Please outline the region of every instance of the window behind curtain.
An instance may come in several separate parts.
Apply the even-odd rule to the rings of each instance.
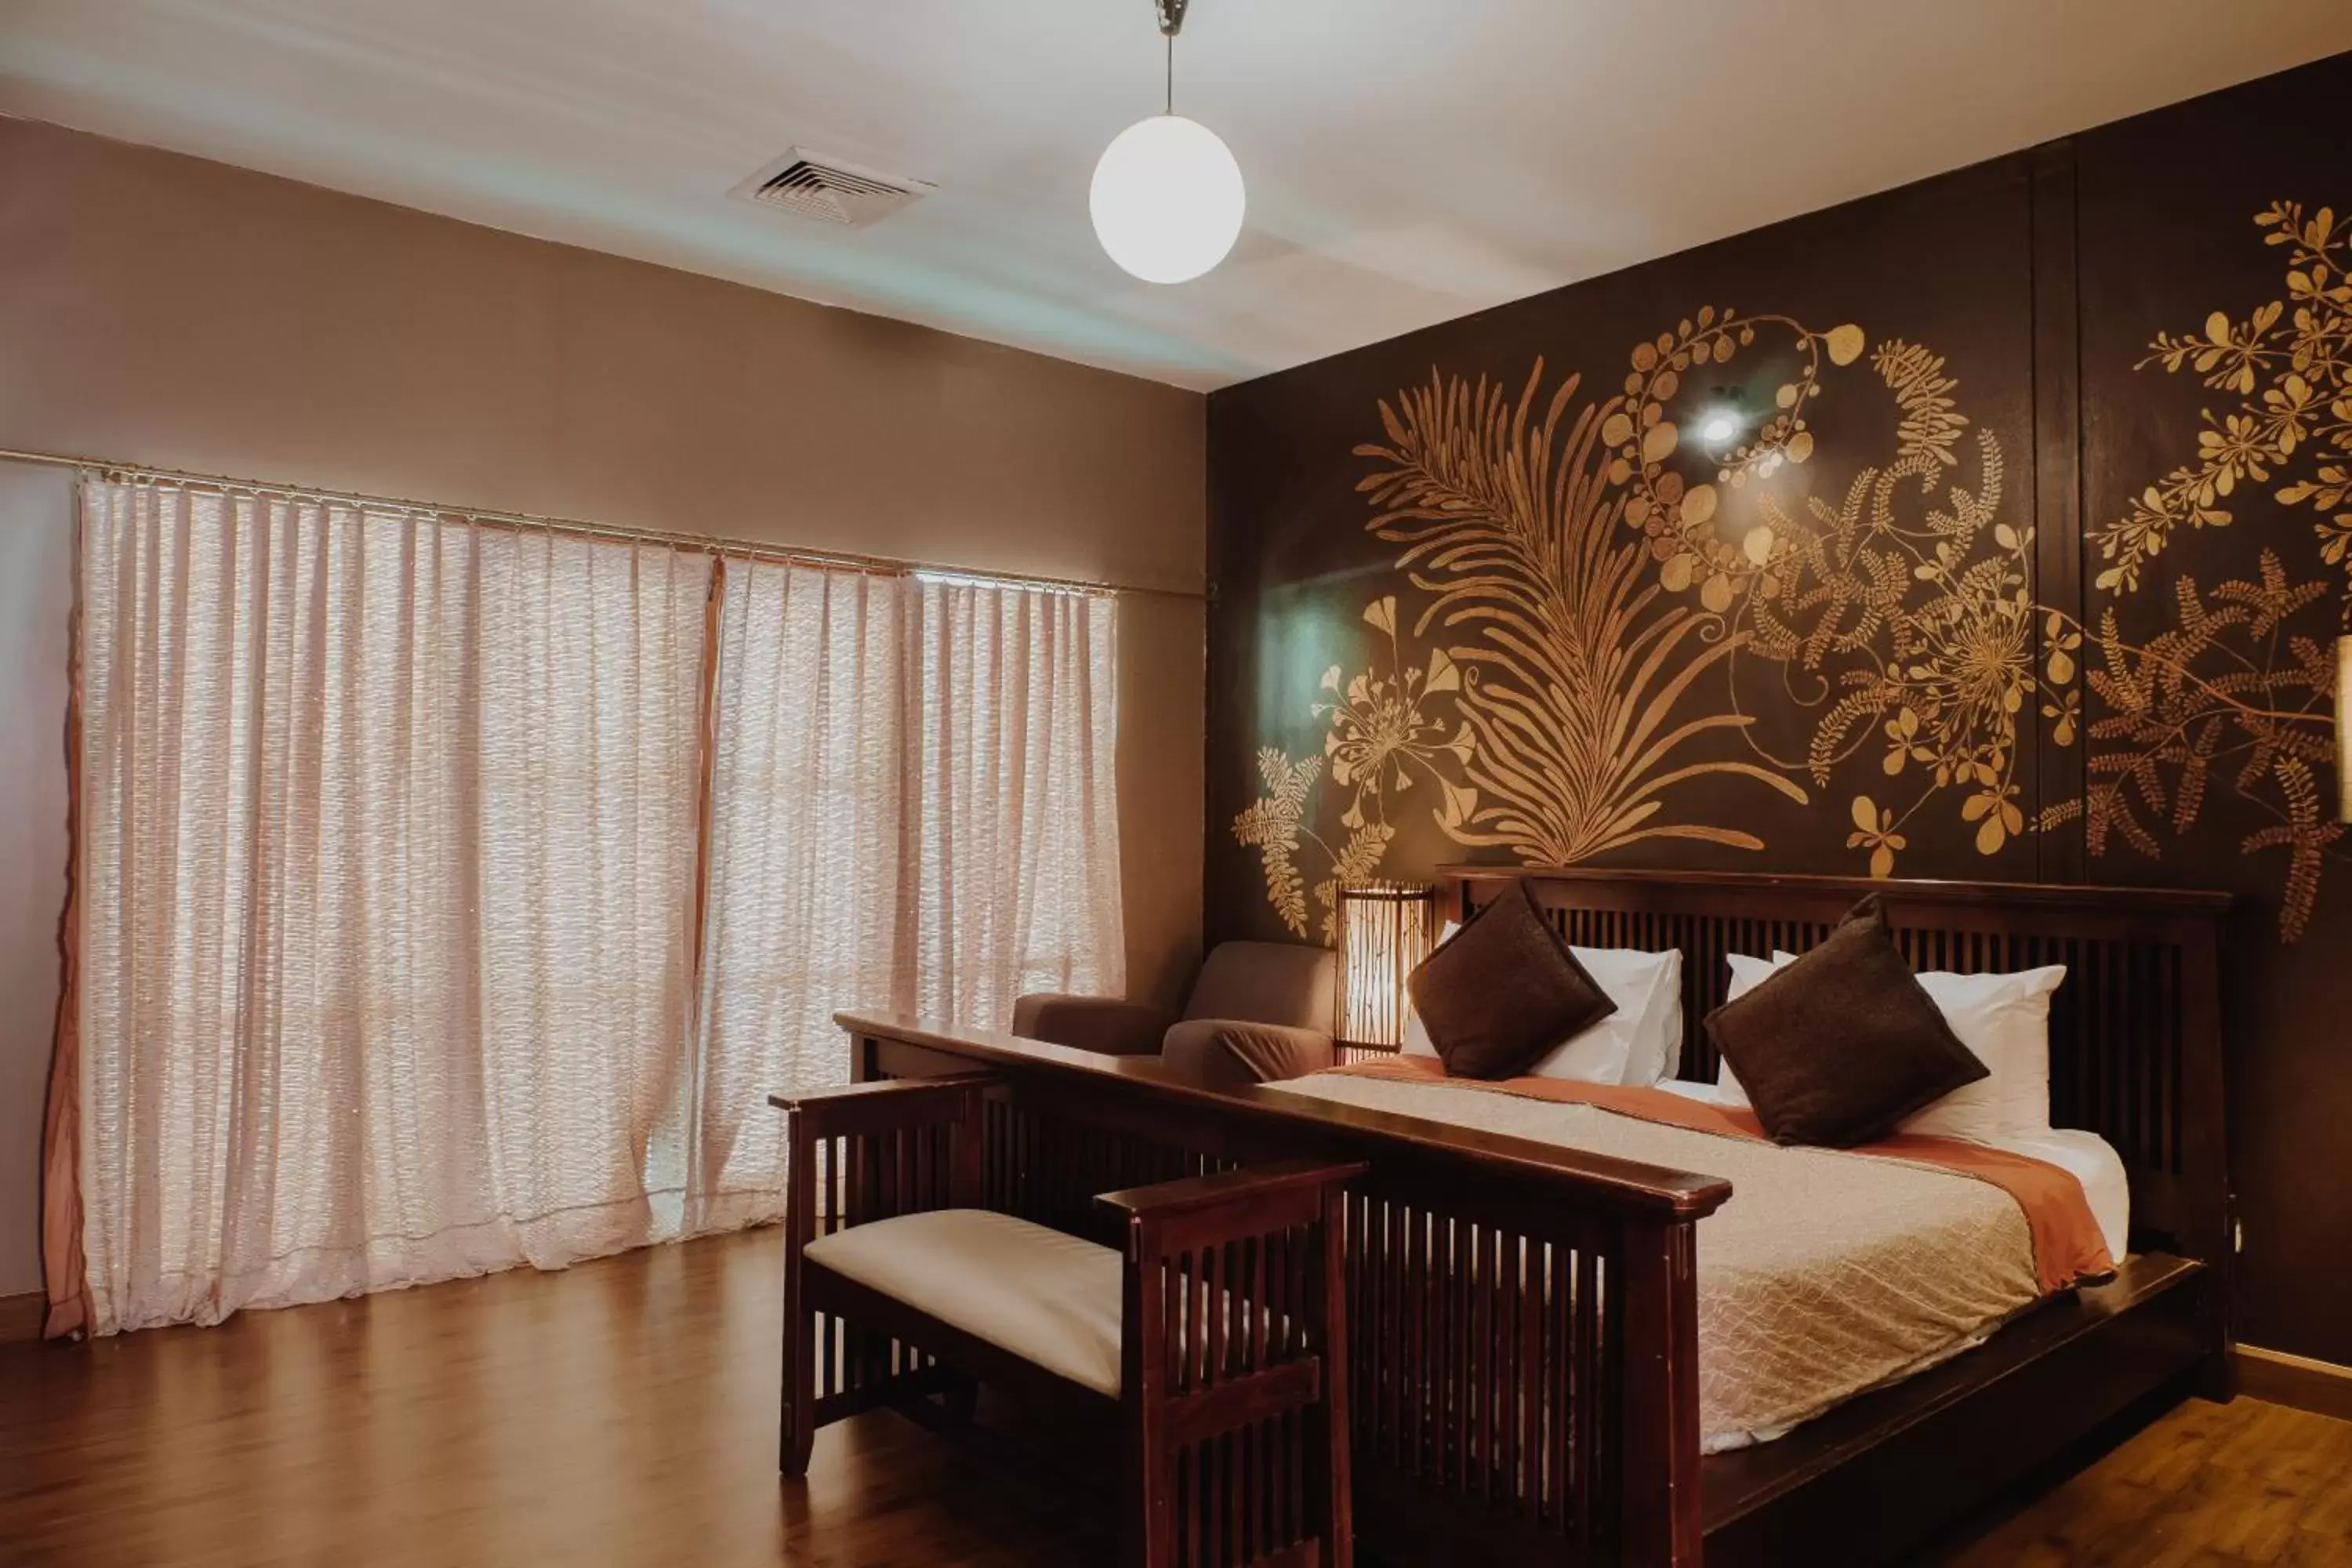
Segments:
[[[530,1262],[552,1267],[656,1235],[641,1173],[646,1137],[673,1082],[688,1002],[701,647],[710,564],[703,554],[272,496],[92,481],[83,499],[81,817],[78,848],[83,1231],[96,1331],[183,1321]]]
[[[1106,596],[928,576],[909,584],[917,646],[908,683],[914,691],[909,839],[900,898],[913,917],[910,1010],[994,1029],[1008,1026],[1016,996],[1034,990],[1123,995],[1125,977],[1116,806],[1116,601]]]
[[[1003,1027],[1018,994],[1041,988],[1121,994],[1125,978],[1113,746],[1116,733],[1116,601],[1108,595],[814,566],[728,562],[723,592],[701,1022],[688,1144],[688,1228],[709,1228],[781,1214],[782,1128],[765,1096],[843,1080],[847,1045],[832,1014],[845,1008],[898,1010],[982,1027]]]
[[[542,1267],[781,1212],[781,1131],[766,1095],[845,1076],[836,1008],[884,1007],[998,1026],[1023,989],[1122,989],[1115,775],[1115,600],[1029,587],[716,557],[705,551],[268,494],[90,479],[83,489],[76,974],[64,1038],[76,1068],[62,1170],[79,1173],[80,1221],[60,1221],[87,1254],[78,1318],[100,1333],[532,1263]]]
[[[820,566],[729,560],[724,566],[710,801],[710,854],[698,1035],[684,1114],[681,1186],[689,1195],[686,1229],[711,1229],[781,1215],[782,1126],[768,1094],[841,1079],[847,1053],[832,1013],[849,1006],[892,1007],[900,998],[899,862],[904,832],[906,600],[903,578]]]

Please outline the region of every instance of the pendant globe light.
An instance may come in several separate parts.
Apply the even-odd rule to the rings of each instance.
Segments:
[[[1168,89],[1166,112],[1136,122],[1111,142],[1097,163],[1090,190],[1090,214],[1098,240],[1115,263],[1141,280],[1168,284],[1184,282],[1210,271],[1226,256],[1241,230],[1245,208],[1244,182],[1233,154],[1213,131],[1172,112],[1172,47],[1184,18],[1189,0],[1155,0],[1160,28],[1168,43]]]

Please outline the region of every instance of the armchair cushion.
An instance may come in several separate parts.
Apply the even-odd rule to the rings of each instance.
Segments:
[[[1189,1080],[1210,1089],[1229,1090],[1253,1084],[1295,1078],[1334,1065],[1336,1055],[1332,1036],[1323,1031],[1228,1019],[1203,1018],[1182,1021],[1167,1030],[1161,1052],[1164,1064]]]
[[[1337,970],[1336,954],[1331,949],[1283,942],[1227,942],[1209,952],[1184,1013],[1186,1020],[1242,1020],[1328,1032],[1333,1024]]]
[[[1010,1032],[1019,1037],[1108,1054],[1143,1055],[1158,1052],[1171,1017],[1168,1010],[1150,1004],[1110,998],[1034,993],[1016,999]]]

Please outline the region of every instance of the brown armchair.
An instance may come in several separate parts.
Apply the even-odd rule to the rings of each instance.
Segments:
[[[1337,1051],[1330,1031],[1335,1003],[1336,955],[1330,949],[1289,943],[1230,941],[1210,952],[1181,1016],[1145,1002],[1038,993],[1017,999],[1011,1032],[1018,1036],[1109,1054],[1152,1054],[1206,1088],[1222,1089],[1294,1077],[1335,1064]]]

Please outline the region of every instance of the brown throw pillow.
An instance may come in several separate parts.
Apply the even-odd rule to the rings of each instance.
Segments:
[[[1591,977],[1539,910],[1523,879],[1477,913],[1412,973],[1407,984],[1423,1026],[1448,1074],[1492,1079],[1520,1075],[1563,1041],[1615,1011],[1616,1004]]]
[[[1875,894],[1863,900],[1821,944],[1707,1016],[1704,1028],[1736,1072],[1767,1132],[1779,1143],[1848,1147],[1885,1137],[1905,1118],[1954,1089],[1990,1076],[1987,1067],[1957,1037],[1894,943]]]

